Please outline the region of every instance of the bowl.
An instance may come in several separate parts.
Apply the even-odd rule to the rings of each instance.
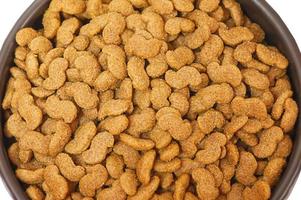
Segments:
[[[269,5],[266,1],[256,0],[238,0],[246,14],[255,22],[261,25],[266,33],[267,42],[272,45],[276,46],[288,59],[290,63],[288,70],[288,74],[291,80],[292,86],[294,91],[299,91],[301,88],[301,57],[300,52],[294,39],[285,24],[273,9]],[[1,51],[0,52],[0,103],[2,101],[9,76],[9,68],[13,63],[13,58],[14,50],[17,45],[15,41],[15,35],[18,30],[23,27],[32,26],[38,28],[41,26],[41,18],[43,13],[48,6],[50,0],[35,0],[29,8],[24,12],[11,31],[5,41]],[[282,175],[277,185],[273,190],[271,200],[282,200],[287,199],[296,181],[301,168],[301,134],[294,134],[301,129],[301,112],[299,112],[299,116],[292,134],[294,145],[292,152],[289,158],[287,166]],[[18,200],[28,200],[21,183],[17,179],[14,173],[13,167],[8,158],[6,149],[10,142],[4,138],[3,133],[4,117],[2,108],[0,108],[0,162],[0,172],[3,180],[7,188],[13,199]],[[301,94],[295,93],[295,98],[300,110],[301,100]]]

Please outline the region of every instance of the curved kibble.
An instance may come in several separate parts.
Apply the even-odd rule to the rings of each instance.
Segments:
[[[241,44],[236,47],[233,53],[233,57],[236,58],[234,59],[241,63],[246,63],[251,62],[253,58],[252,55],[256,50],[256,43],[247,41]]]
[[[58,167],[63,176],[67,178],[69,180],[74,182],[78,181],[85,175],[85,171],[84,167],[80,166],[76,166],[73,162],[71,157],[67,154],[63,153],[59,153],[61,154],[58,154],[55,160],[55,163]]]
[[[105,182],[108,178],[108,173],[105,167],[99,164],[92,166],[87,166],[86,168],[87,174],[80,179],[79,184],[79,191],[85,196],[91,197],[95,196],[96,190],[97,190],[102,187]]]
[[[124,171],[124,162],[122,157],[114,153],[113,153],[106,157],[106,162],[105,166],[109,174],[112,178],[116,179],[120,178],[120,177]]]
[[[50,143],[49,137],[45,136],[39,132],[33,131],[28,131],[20,138],[19,143],[19,148],[23,150],[31,150],[38,153],[45,155],[49,154],[48,153],[48,149],[49,141]]]
[[[226,143],[227,138],[226,137],[224,134],[217,132],[215,132],[211,134],[205,139],[204,140],[204,144],[202,149],[197,152],[195,156],[195,160],[202,164],[207,165],[205,164],[210,164],[216,161],[220,158],[222,152],[222,148]]]
[[[147,139],[143,139],[131,136],[132,135],[124,134],[120,134],[120,141],[121,141],[130,146],[136,150],[141,150],[139,151],[145,150],[149,150],[153,148],[155,144],[154,143],[152,140]]]
[[[69,14],[73,15],[82,13],[86,7],[85,2],[82,0],[62,0],[62,11]]]
[[[228,139],[231,139],[236,132],[240,129],[242,128],[243,129],[245,128],[247,123],[248,123],[248,117],[244,115],[240,116],[234,116],[231,120],[231,122],[228,122],[224,127],[224,132]]]
[[[197,168],[192,171],[192,179],[197,183],[196,187],[197,193],[199,198],[204,199],[216,199],[219,193],[219,192],[215,185],[215,181],[214,177],[209,171],[204,168]]]
[[[96,92],[92,89],[90,87],[87,83],[81,82],[76,82],[72,83],[68,86],[66,86],[66,94],[67,92],[69,96],[73,97],[76,104],[80,107],[84,109],[92,109],[97,107],[99,100],[99,99]]]
[[[125,50],[127,54],[127,52],[130,54],[134,55],[138,57],[145,58],[150,58],[155,56],[159,54],[162,43],[160,40],[154,38],[148,39],[142,36],[143,35],[134,34],[125,45]],[[151,49],[147,47],[152,47]]]
[[[115,77],[118,79],[124,79],[126,76],[126,58],[125,53],[123,49],[116,45],[107,45],[103,47],[102,52],[106,59],[108,67],[108,69],[113,75]]]
[[[270,84],[268,77],[262,73],[261,73],[255,69],[247,69],[242,71],[243,79],[246,84],[257,89],[261,90],[265,90],[269,88]]]
[[[135,136],[139,136],[141,134],[145,132],[151,131],[152,129],[155,125],[155,113],[153,109],[147,108],[143,110],[142,109],[140,113],[133,114],[128,117],[129,123],[129,125],[126,131],[128,133],[131,135]]]
[[[127,170],[127,171],[123,173],[120,177],[120,184],[122,188],[125,192],[127,194],[131,196],[136,194],[135,193],[137,192],[138,182],[135,172],[131,170]]]
[[[256,119],[263,120],[267,118],[267,109],[264,103],[258,98],[249,98],[245,99],[241,97],[236,97],[232,100],[231,105],[231,107],[235,115],[246,115],[249,117],[255,117]]]
[[[175,159],[165,162],[166,161],[157,160],[154,165],[154,170],[158,172],[174,172],[180,168],[181,166],[181,160],[178,158],[173,158]]]
[[[192,51],[192,50],[185,46],[181,46],[179,47],[173,51],[170,51],[172,50],[166,52],[166,59],[169,66],[174,69],[178,70],[182,67],[190,64],[194,61],[195,57]]]
[[[141,16],[143,21],[146,23],[146,28],[149,33],[155,38],[160,39],[164,39],[166,34],[164,30],[164,21],[162,17],[158,14],[155,12],[143,12]]]
[[[26,122],[26,126],[29,130],[33,130],[37,128],[41,123],[43,114],[41,109],[37,106],[35,104],[34,100],[32,96],[28,94],[23,94],[18,100],[18,111],[20,115]]]
[[[210,37],[210,27],[206,25],[202,25],[204,26],[200,26],[193,31],[194,32],[188,33],[186,34],[184,38],[184,44],[190,48],[192,49],[196,49],[202,46],[204,42],[208,41]]]
[[[29,197],[29,198],[34,199],[44,199],[45,197],[44,193],[42,191],[39,187],[35,186],[29,186],[28,188],[27,186],[26,193]]]
[[[35,30],[31,28],[24,28],[20,30],[19,30],[16,35],[16,40],[17,44],[21,46],[25,46],[29,44],[34,38],[38,36],[38,32]]]
[[[220,2],[220,0],[201,0],[199,6],[200,10],[204,11],[205,12],[211,12],[217,9],[218,6]]]
[[[167,70],[168,69],[168,65],[166,60],[165,58],[165,54],[161,53],[156,56],[148,59],[149,64],[146,68],[147,75],[153,78],[157,78],[164,74]]]
[[[134,10],[133,6],[129,1],[125,0],[114,0],[110,2],[108,6],[109,11],[113,12],[117,12],[121,13],[121,14],[126,16],[129,15],[134,12]]]
[[[116,116],[121,114],[127,111],[130,105],[130,102],[127,100],[119,100],[121,99],[116,100],[112,99],[114,100],[110,100],[104,103],[100,109],[98,116],[99,119],[103,119],[108,116]]]
[[[73,17],[74,18],[71,18],[64,20],[59,28],[58,28],[56,36],[57,44],[57,46],[64,47],[68,45],[72,42],[74,38],[74,34],[80,26],[80,22],[77,18]]]
[[[230,0],[223,0],[223,4],[230,12],[231,17],[232,17],[234,22],[236,26],[241,26],[244,22],[244,15],[240,5],[238,2]]]
[[[178,176],[184,173],[189,173],[189,175],[192,171],[193,170],[199,167],[201,167],[201,164],[199,162],[186,158],[184,158],[182,159],[181,168],[176,171],[175,174]]]
[[[17,113],[14,113],[7,119],[6,124],[6,130],[8,134],[13,136],[17,138],[19,138],[23,136],[26,132],[27,131],[27,127],[26,122],[22,120],[21,116]]]
[[[93,138],[96,134],[96,127],[94,123],[95,122],[89,121],[77,128],[77,129],[74,135],[75,135],[73,139],[65,146],[65,151],[71,154],[79,154],[86,150],[89,146]]]
[[[284,106],[287,99],[291,97],[293,93],[292,92],[291,90],[286,90],[288,91],[283,92],[276,100],[273,106],[272,107],[271,116],[276,120],[280,119],[281,116],[284,110]]]
[[[287,68],[288,64],[288,60],[279,52],[273,50],[261,44],[258,44],[256,50],[256,54],[260,60],[264,63],[268,65],[277,67],[281,69],[283,69]]]
[[[172,1],[174,5],[175,9],[181,12],[189,12],[193,10],[194,8],[194,6],[192,2],[188,0],[172,0]]]
[[[97,60],[95,56],[91,54],[86,54],[88,55],[82,55],[75,58],[74,63],[74,68],[78,69],[79,70],[79,74],[83,82],[84,82],[90,85],[92,87],[97,78],[100,72],[101,67]]]
[[[238,197],[241,198],[243,198],[242,195],[244,188],[244,186],[242,184],[236,183],[232,185],[231,191],[229,191],[229,193],[227,195],[227,199],[234,199]]]
[[[187,158],[191,158],[194,156],[198,149],[197,145],[205,136],[206,135],[202,132],[201,132],[197,123],[193,123],[192,128],[193,126],[192,133],[186,140],[180,141],[181,151],[180,156],[183,157]]]
[[[129,124],[129,119],[124,115],[120,115],[115,117],[109,118],[107,118],[101,122],[99,126],[103,129],[107,130],[109,132],[114,135],[118,135],[124,131],[125,130],[126,130]]]
[[[165,14],[171,14],[173,12],[174,8],[173,3],[171,1],[167,0],[150,0],[148,1],[151,6],[152,6],[154,10],[160,14],[164,15]]]
[[[286,134],[292,130],[297,119],[298,112],[298,108],[297,104],[293,99],[289,98],[285,101],[284,107],[284,111],[285,110],[280,123],[280,126]]]
[[[282,158],[277,158],[270,160],[267,164],[263,171],[263,180],[267,182],[270,186],[274,186],[277,182],[278,181],[281,174],[286,164],[286,161]]]
[[[47,37],[49,39],[53,39],[56,35],[57,31],[59,28],[61,24],[61,20],[60,17],[59,12],[54,12],[49,9],[47,10],[46,10],[43,16],[42,22],[44,29],[43,33],[45,37]]]
[[[259,158],[266,158],[272,155],[275,151],[279,142],[284,138],[282,129],[276,126],[272,126],[271,128],[264,130],[261,134],[259,138],[260,139],[259,144],[253,147],[252,150],[255,156]]]
[[[51,127],[49,131],[53,132],[53,134],[50,140],[49,147],[49,155],[51,156],[55,156],[59,153],[63,151],[65,146],[69,141],[71,137],[71,130],[70,126],[62,121],[54,121],[54,127]],[[43,127],[42,130],[43,132]],[[45,133],[44,131],[43,133]]]
[[[270,198],[271,194],[271,189],[267,182],[260,180],[259,180],[251,187],[252,188],[248,187],[243,190],[243,199],[247,200],[251,200],[258,199],[267,200]]]
[[[99,133],[92,139],[91,144],[89,149],[83,152],[82,153],[82,160],[88,164],[93,164],[100,163],[105,159],[108,152],[108,148],[113,147],[114,143],[114,139],[113,135],[107,132],[103,132]]]
[[[76,118],[77,114],[77,109],[73,102],[68,100],[60,100],[58,96],[54,95],[53,95],[49,97],[48,97],[45,104],[45,112],[51,117],[55,119],[63,119],[66,123],[70,123]]]
[[[151,173],[153,166],[155,162],[156,152],[153,150],[149,150],[151,151],[147,151],[140,159],[137,164],[136,171],[137,177],[139,181],[143,184],[147,184],[150,182],[151,178]]]
[[[188,112],[189,108],[189,102],[186,96],[183,94],[179,92],[175,92],[173,93],[169,96],[169,100],[171,105],[170,106],[174,108],[175,108],[180,111],[182,116],[183,116]]]
[[[107,188],[104,189],[100,191],[97,195],[97,199],[100,200],[122,200],[126,199],[126,194],[121,186],[121,184],[119,180],[115,180],[112,184],[111,187]]]
[[[154,141],[155,143],[156,148],[160,149],[167,146],[170,142],[171,142],[172,138],[168,132],[162,130],[158,127],[156,127],[158,126],[154,127],[152,131],[150,131],[149,135],[150,139]]]
[[[172,70],[168,70],[165,74],[165,79],[168,84],[172,87],[177,89],[181,89],[187,86],[196,86],[200,85],[203,81],[203,79],[201,75],[197,70],[196,68],[188,66],[184,66],[176,72]]]
[[[251,185],[256,181],[255,172],[257,168],[257,162],[255,158],[252,153],[246,152],[241,152],[240,155],[240,160],[238,165],[237,168],[235,177],[241,184],[246,185],[246,186]]]
[[[36,97],[41,98],[46,98],[51,95],[54,94],[55,91],[48,90],[43,88],[44,87],[35,87],[31,89],[32,94]]]
[[[273,152],[272,158],[287,158],[287,156],[291,153],[293,145],[292,139],[287,135],[285,135],[283,139],[279,142],[277,148],[274,153]]]
[[[23,183],[30,184],[38,184],[43,182],[44,180],[43,173],[44,175],[44,168],[40,168],[42,169],[33,170],[23,169],[17,169],[16,172],[16,177],[22,181]]]
[[[43,186],[43,188],[49,196],[52,196],[52,198],[59,199],[65,199],[69,191],[68,181],[59,173],[59,169],[54,165],[50,165],[45,168],[44,177],[45,180],[42,186]]]
[[[153,177],[149,183],[150,184],[140,186],[137,192],[134,196],[129,197],[128,200],[134,200],[149,199],[151,198],[159,186],[160,181],[159,177],[155,176],[153,176]]]
[[[191,20],[184,18],[179,17],[175,17],[175,18],[168,19],[165,24],[165,30],[168,34],[172,35],[176,35],[180,33],[181,32],[192,32],[194,30],[195,26],[195,25]]]
[[[218,57],[222,54],[224,47],[223,41],[222,40],[219,36],[212,34],[206,42],[201,50],[197,55],[197,60],[199,60],[201,64],[205,65],[205,66],[211,63],[212,62],[216,62],[218,61]]]
[[[55,90],[59,88],[65,83],[66,77],[65,71],[67,70],[68,66],[68,62],[66,59],[62,58],[56,58],[49,64],[48,69],[48,78],[44,80],[42,85],[43,87],[44,88],[48,90]]]
[[[140,156],[139,152],[130,146],[122,142],[118,142],[120,143],[115,144],[113,150],[116,154],[123,156],[124,163],[126,164],[127,168],[131,169],[135,169],[137,163],[140,158]]]
[[[212,109],[213,110],[208,110],[208,111],[198,116],[197,120],[200,131],[206,134],[208,134],[212,132],[215,128],[222,128],[225,123],[225,120],[223,115],[219,112]]]
[[[51,49],[53,48],[52,44],[46,37],[42,36],[38,36],[31,40],[31,41],[28,45],[28,46],[33,53],[46,53]]]
[[[200,10],[196,9],[195,10],[189,13],[188,12],[187,18],[195,22],[196,25],[201,27],[202,26],[208,26],[210,30],[211,33],[215,33],[218,30],[219,26],[218,21],[211,17],[206,13]]]
[[[151,85],[152,89],[150,93],[150,100],[152,104],[153,108],[154,108],[157,110],[163,107],[168,106],[169,106],[170,102],[169,104],[168,97],[169,97],[171,93],[171,89],[170,87],[164,80],[160,79],[154,79],[151,81]]]
[[[238,27],[230,28],[228,31],[227,29],[222,27],[222,28],[219,29],[219,36],[223,39],[224,43],[231,46],[235,46],[245,41],[251,41],[254,37],[254,35],[248,28],[244,27]]]
[[[116,79],[110,71],[106,70],[106,71],[101,72],[96,79],[93,86],[94,86],[95,90],[99,92],[103,92],[108,90],[115,86],[118,80],[119,79]]]
[[[158,126],[163,130],[164,130],[168,131],[173,138],[177,140],[185,140],[190,135],[192,131],[191,124],[187,121],[182,120],[182,118],[178,116],[171,114],[166,114],[164,115],[158,119]]]
[[[173,195],[173,199],[176,200],[180,200],[184,199],[185,193],[187,188],[188,188],[190,180],[190,176],[187,174],[183,174],[176,180],[175,185],[175,190]]]
[[[127,70],[128,74],[132,81],[134,89],[143,90],[147,89],[150,83],[150,82],[149,78],[144,68],[145,62],[144,60],[137,57],[132,57],[128,62],[127,66]]]
[[[191,97],[190,102],[190,112],[195,113],[203,112],[209,109],[214,106],[215,103],[224,104],[230,103],[234,96],[234,92],[232,88],[229,84],[223,83],[221,84],[216,84],[210,85],[204,88],[200,89],[196,95]]]
[[[242,74],[239,69],[239,68],[234,65],[230,65],[230,64],[219,66],[219,64],[215,62],[210,64],[207,67],[207,72],[209,77],[213,82],[218,83],[228,83],[235,87],[240,85],[242,80]]]
[[[176,142],[172,142],[172,143],[167,146],[167,147],[160,149],[159,153],[160,155],[160,160],[165,161],[169,161],[178,156],[180,152],[180,147]]]

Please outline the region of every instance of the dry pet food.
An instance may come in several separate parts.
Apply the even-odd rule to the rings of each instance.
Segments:
[[[293,142],[290,136],[298,115],[298,107],[294,99],[289,78],[285,72],[289,64],[281,50],[266,44],[264,31],[244,14],[239,4],[234,0],[52,0],[42,19],[42,29],[26,27],[16,33],[15,65],[10,68],[11,75],[2,104],[6,118],[4,133],[11,143],[7,153],[15,168],[16,177],[22,182],[29,198],[35,200],[209,200],[268,200],[271,196],[271,189],[277,184],[292,149]]]

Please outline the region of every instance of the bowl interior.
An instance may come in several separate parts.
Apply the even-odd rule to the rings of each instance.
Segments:
[[[280,18],[270,6],[265,1],[251,0],[238,0],[246,14],[255,22],[261,25],[266,33],[267,42],[278,47],[280,51],[286,55],[290,62],[288,73],[291,80],[293,88],[295,92],[295,98],[300,108],[301,102],[301,95],[297,93],[301,85],[301,67],[300,52],[292,36],[287,28]],[[37,28],[41,28],[41,17],[44,11],[47,7],[50,0],[36,0],[21,17],[8,36],[6,41],[4,44],[0,54],[0,103],[2,101],[4,94],[6,83],[9,77],[9,66],[13,66],[13,56],[16,45],[14,38],[17,30],[23,27],[30,26]],[[301,129],[301,121],[299,119],[296,124],[295,129],[292,134],[294,141],[294,147],[287,166],[277,186],[273,189],[272,200],[286,199],[292,189],[300,170],[301,162],[301,136],[295,132]],[[3,129],[4,121],[2,108],[1,107],[0,123],[0,155],[1,163],[0,168],[1,174],[6,184],[8,190],[14,199],[28,199],[25,194],[22,186],[16,178],[12,169],[12,166],[7,157],[6,149],[12,141],[3,137]],[[300,112],[298,118],[300,119]]]

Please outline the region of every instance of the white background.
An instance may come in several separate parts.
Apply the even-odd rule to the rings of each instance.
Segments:
[[[300,21],[301,17],[300,6],[300,0],[294,0],[289,1],[274,0],[267,0],[278,13],[282,18],[289,28],[298,43],[299,47],[301,47],[301,32]],[[14,24],[27,7],[34,1],[32,0],[10,0],[6,1],[0,1],[0,45],[1,47],[8,33],[11,29]],[[294,188],[288,200],[296,200],[300,199],[301,193],[301,177],[300,177]],[[11,198],[3,185],[1,178],[0,179],[0,199],[11,200]]]

